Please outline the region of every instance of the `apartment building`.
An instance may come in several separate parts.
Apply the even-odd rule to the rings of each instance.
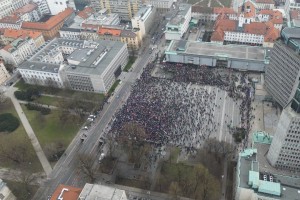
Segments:
[[[189,26],[189,23],[191,19],[191,5],[189,4],[180,4],[178,13],[166,24],[165,37],[166,40],[178,40],[182,39],[183,36],[187,30]]]
[[[271,10],[275,9],[275,1],[273,0],[256,0],[254,1],[258,10]]]
[[[34,42],[36,47],[38,48],[44,44],[45,42],[44,38],[41,32],[31,31],[20,29],[21,30],[11,29],[5,29],[3,34],[0,36],[2,44],[7,45],[12,42],[16,39],[20,37],[28,37],[32,38]]]
[[[154,6],[148,5],[149,6],[143,5],[131,20],[133,28],[140,29],[143,38],[147,33],[148,33],[151,28],[152,25],[155,20],[156,13],[156,9]]]
[[[29,3],[19,8],[13,12],[13,14],[18,16],[22,21],[39,21],[41,19],[42,15],[39,10],[38,7],[38,5],[34,3]]]
[[[108,91],[127,63],[128,59],[128,54],[127,45],[123,43],[115,41],[108,41],[100,40],[96,41],[76,40],[72,40],[60,38],[56,38],[47,43],[30,58],[18,67],[19,72],[27,83],[33,84],[48,85],[50,81],[55,87],[67,87],[74,90],[87,91],[101,93],[106,93]]]
[[[6,80],[10,78],[10,75],[6,69],[3,63],[3,62],[0,61],[0,85],[6,82]]]
[[[119,14],[121,20],[130,21],[132,17],[136,14],[143,4],[143,1],[141,0],[93,0],[92,3],[92,7],[96,9],[98,11],[101,9],[107,9],[109,13],[115,13]]]
[[[294,95],[299,82],[300,74],[300,65],[299,46],[300,32],[300,28],[289,28],[287,27],[282,30],[281,34],[282,40],[278,40],[275,44],[272,53],[270,63],[266,68],[265,78],[265,82],[266,90],[281,107],[286,107],[292,99]]]
[[[192,17],[196,19],[198,19],[203,22],[211,22],[216,21],[219,15],[226,15],[229,19],[233,20],[237,20],[237,14],[232,8],[222,7],[213,7],[215,8],[209,7],[205,7],[197,5],[193,5],[192,8]]]
[[[13,66],[17,66],[21,63],[36,50],[36,47],[33,39],[29,37],[25,36],[26,37],[20,37],[4,47],[0,50],[0,57],[6,62],[4,63],[15,65]]]
[[[52,39],[57,36],[60,29],[63,25],[66,20],[75,15],[74,12],[75,11],[71,8],[68,8],[54,16],[50,17],[46,22],[23,22],[22,25],[22,29],[34,31],[42,32],[43,36],[44,36],[45,40]]]
[[[60,13],[68,8],[72,8],[73,10],[77,10],[76,9],[75,5],[74,0],[46,0],[47,2],[48,7],[50,11],[51,15],[58,15],[56,14]]]
[[[172,8],[172,6],[174,2],[173,0],[146,0],[145,3],[146,4],[151,5],[156,8],[157,12],[161,13],[165,13],[171,10]]]
[[[0,28],[16,29],[20,29],[22,25],[22,20],[16,15],[10,15],[6,16],[1,19],[0,20]]]
[[[39,12],[43,15],[46,14],[50,14],[50,10],[47,3],[47,0],[33,0],[34,3],[37,4]]]

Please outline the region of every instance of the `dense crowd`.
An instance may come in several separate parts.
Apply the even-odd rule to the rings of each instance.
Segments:
[[[187,148],[197,148],[201,146],[202,142],[216,132],[221,123],[214,120],[214,113],[218,111],[219,107],[215,102],[216,96],[216,92],[207,90],[199,85],[207,85],[217,87],[218,89],[227,91],[229,97],[235,100],[242,99],[240,106],[241,124],[245,129],[249,130],[250,126],[250,108],[251,104],[250,91],[250,87],[245,74],[240,76],[230,75],[227,73],[222,73],[215,69],[210,69],[206,67],[196,68],[192,66],[179,64],[165,64],[164,70],[173,76],[169,79],[156,78],[150,75],[155,65],[150,63],[145,69],[140,78],[135,84],[131,94],[127,101],[117,114],[115,119],[111,127],[111,131],[115,134],[122,134],[121,129],[125,123],[134,122],[139,124],[144,127],[148,137],[148,141],[159,145],[172,144],[179,146],[184,146]],[[241,83],[236,86],[236,82]]]

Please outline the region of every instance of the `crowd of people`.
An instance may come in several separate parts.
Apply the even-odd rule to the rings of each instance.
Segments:
[[[164,69],[167,73],[172,74],[171,79],[164,79],[151,76],[154,64],[150,62],[145,69],[140,78],[135,84],[130,96],[126,102],[116,115],[111,128],[112,133],[117,135],[122,134],[122,128],[124,124],[134,122],[140,124],[145,130],[148,136],[148,141],[160,145],[171,144],[179,146],[183,146],[190,149],[199,148],[205,140],[213,135],[216,136],[217,130],[220,130],[220,121],[215,120],[215,114],[221,112],[221,108],[216,99],[216,91],[226,91],[229,97],[240,107],[241,125],[249,130],[250,126],[250,109],[251,105],[250,88],[246,75],[237,76],[226,73],[222,73],[215,69],[210,69],[206,67],[197,67],[180,64],[165,64]],[[216,88],[213,90],[209,90],[205,89],[204,84]]]

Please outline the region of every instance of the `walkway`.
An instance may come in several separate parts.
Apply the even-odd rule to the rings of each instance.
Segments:
[[[52,168],[42,149],[36,136],[24,113],[20,104],[16,98],[15,99],[14,93],[17,89],[13,87],[10,87],[6,92],[6,96],[8,96],[11,100],[20,119],[27,134],[30,139],[36,153],[41,163],[44,170],[47,175],[48,176],[52,170]]]

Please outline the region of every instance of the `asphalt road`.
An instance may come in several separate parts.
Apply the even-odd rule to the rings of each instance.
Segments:
[[[95,164],[97,164],[99,154],[100,154],[98,146],[98,139],[103,135],[103,131],[107,125],[113,117],[115,113],[127,99],[130,93],[132,83],[139,77],[142,72],[143,68],[148,64],[148,61],[154,52],[151,54],[149,53],[149,49],[146,48],[145,50],[139,57],[135,63],[132,72],[128,72],[124,77],[126,78],[122,80],[122,83],[116,91],[114,95],[110,98],[109,103],[105,105],[99,116],[98,116],[96,124],[88,131],[88,136],[82,144],[80,141],[80,136],[82,132],[80,131],[70,144],[66,151],[66,155],[61,157],[62,158],[58,161],[50,175],[48,176],[47,181],[43,184],[41,186],[35,195],[33,199],[36,200],[44,199],[48,199],[59,184],[63,184],[70,185],[77,187],[83,187],[86,182],[86,179],[84,179],[84,175],[80,172],[79,166],[78,155],[81,154],[89,154],[95,158]]]

